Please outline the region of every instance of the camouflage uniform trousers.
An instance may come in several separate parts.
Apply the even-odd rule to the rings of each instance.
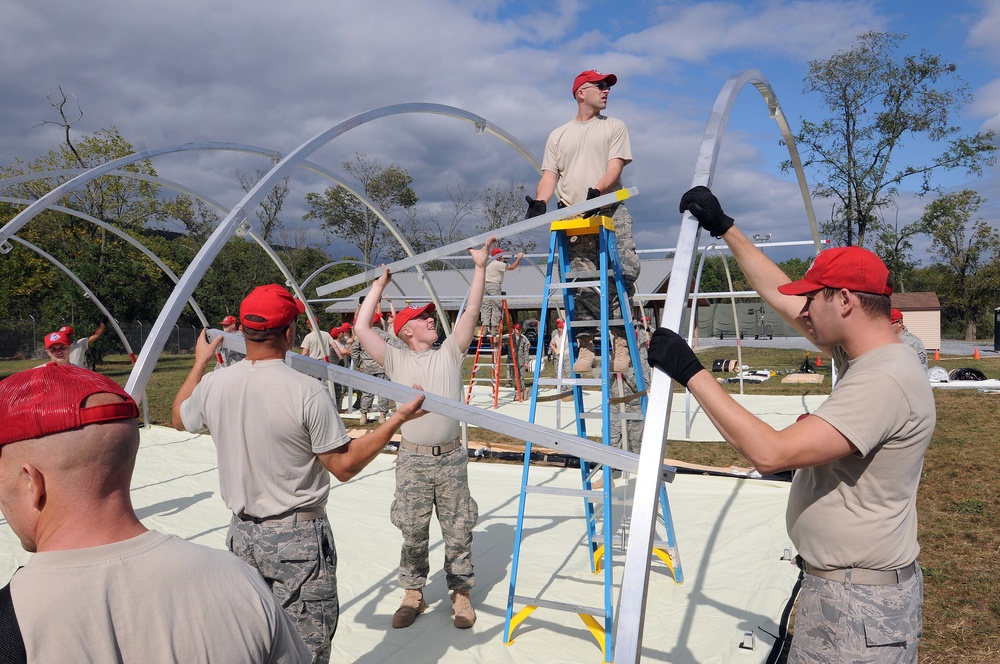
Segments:
[[[612,215],[615,227],[615,234],[621,268],[627,292],[630,298],[635,292],[635,284],[640,272],[640,266],[632,231],[632,219],[624,204],[617,204]],[[574,236],[569,244],[569,252],[570,270],[575,271],[596,271],[600,269],[599,244],[599,234]],[[601,299],[599,289],[595,287],[573,291],[576,320],[601,320]],[[609,272],[610,293],[608,293],[609,319],[622,319],[622,315],[617,290],[613,285],[613,274]],[[624,328],[619,327],[611,329],[614,336],[623,336],[625,332]],[[631,307],[631,301],[626,304]]]
[[[530,341],[522,334],[517,337],[512,336],[514,350],[512,362],[512,365],[508,367],[508,384],[512,387],[516,387],[515,380],[514,366],[516,365],[522,387],[526,387],[529,379],[533,377],[528,367],[530,358]]]
[[[326,518],[293,523],[264,522],[259,524],[243,520],[233,515],[225,543],[229,550],[258,571],[295,625],[297,631],[313,654],[312,664],[324,664],[330,660],[331,642],[337,628],[339,613],[336,572],[337,556],[331,528]]]
[[[502,315],[501,306],[501,300],[497,299],[489,299],[489,295],[498,297],[502,295],[502,283],[488,282],[485,285],[484,295],[487,296],[483,301],[480,314],[481,323],[486,329],[486,333],[493,335],[498,333]]]
[[[882,664],[916,663],[919,643],[922,633],[922,612],[923,578],[918,564],[913,578],[897,585],[857,585],[832,581],[805,573],[799,596],[794,628],[794,635],[787,660],[788,664],[860,662]]]
[[[386,380],[389,379],[382,366],[373,360],[363,360],[361,364],[361,371],[366,374]],[[376,395],[368,392],[363,392],[360,401],[359,412],[371,412]],[[387,415],[390,409],[395,406],[394,402],[382,396],[378,396],[378,410],[382,415]]]
[[[471,556],[472,532],[478,518],[478,505],[470,494],[467,469],[468,453],[462,445],[451,452],[437,456],[400,450],[397,457],[395,474],[396,488],[390,511],[391,522],[401,531],[403,538],[398,579],[404,589],[420,589],[425,586],[429,575],[429,528],[432,511],[436,510],[445,546],[444,568],[449,590],[470,590],[475,580]]]
[[[622,435],[622,420],[611,418],[609,444],[620,449],[624,449],[639,454],[644,428],[644,419],[636,420],[628,420],[625,428],[627,437],[627,448]],[[639,392],[633,369],[622,373],[621,389],[616,378],[613,383],[611,390],[612,398],[637,394]],[[637,343],[645,386],[648,391],[651,374],[648,359],[648,345],[649,335],[640,326],[637,336]],[[620,412],[624,404],[625,413],[642,413],[641,401],[638,397],[623,404],[611,404],[612,409]]]

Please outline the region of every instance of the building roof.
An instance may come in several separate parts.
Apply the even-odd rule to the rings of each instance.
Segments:
[[[546,264],[543,257],[534,264],[529,263],[526,257],[517,268],[506,273],[503,284],[503,289],[510,309],[540,309],[544,289]],[[470,286],[473,270],[469,268],[428,271],[424,273],[444,307],[451,310],[458,310],[464,301]],[[421,304],[431,301],[427,289],[416,271],[408,271],[391,275],[392,279],[383,296],[383,300],[389,299],[397,309],[409,303]],[[673,264],[672,259],[645,259],[640,261],[640,274],[636,284],[636,294],[663,293]],[[348,297],[331,302],[324,310],[330,313],[353,313],[358,305],[358,298],[369,291],[370,287]]]
[[[935,292],[912,292],[910,293],[893,293],[891,296],[891,306],[902,311],[938,311],[942,308]]]

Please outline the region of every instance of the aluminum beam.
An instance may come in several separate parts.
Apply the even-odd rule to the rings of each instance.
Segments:
[[[664,457],[669,416],[674,387],[671,379],[657,368],[652,373],[646,421],[642,443],[623,577],[616,633],[615,662],[640,662],[654,530],[658,507],[659,475],[658,468]],[[731,77],[723,86],[714,104],[703,138],[691,185],[711,186],[726,125],[737,97],[744,86],[751,83],[762,96],[768,107],[770,117],[777,122],[799,179],[800,188],[817,252],[821,245],[810,196],[793,137],[770,85],[758,70],[747,70]],[[680,331],[687,306],[700,232],[697,219],[685,212],[682,221],[660,326]]]
[[[591,210],[625,200],[639,193],[635,187],[612,192],[581,203],[552,211],[545,214],[464,239],[385,266],[327,284],[317,288],[317,294],[321,296],[356,285],[372,281],[381,275],[387,266],[391,272],[398,272],[428,262],[451,256],[456,253],[482,245],[493,236],[499,239],[512,235],[533,230],[560,220],[579,216]]]
[[[433,394],[295,353],[288,352],[284,363],[301,373],[342,384],[350,384],[364,391],[374,393],[402,403],[409,402],[421,393],[426,397],[422,406],[424,410],[520,439],[576,457],[634,473],[638,468],[639,456],[633,453],[512,417]],[[221,335],[225,348],[246,353],[245,339],[240,335],[210,329],[207,334],[210,341]],[[657,482],[672,482],[677,469],[661,462]]]

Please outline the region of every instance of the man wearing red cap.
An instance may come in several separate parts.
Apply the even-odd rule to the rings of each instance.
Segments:
[[[71,364],[70,357],[71,340],[63,331],[56,331],[46,335],[44,340],[45,344],[46,353],[51,361],[57,364],[66,366]]]
[[[93,368],[96,367],[87,367],[86,352],[91,345],[95,343],[104,333],[106,329],[106,318],[102,317],[97,328],[89,337],[83,337],[75,340],[75,332],[72,326],[63,326],[59,331],[64,333],[70,339],[70,363],[78,367]]]
[[[130,485],[139,443],[136,403],[114,381],[80,367],[50,364],[6,377],[0,384],[0,506],[8,524],[32,557],[0,592],[0,651],[9,656],[16,650],[23,661],[46,662],[265,662],[308,662],[309,653],[290,620],[258,574],[230,554],[147,529],[137,518],[130,500]]]
[[[528,218],[545,213],[549,199],[556,193],[560,207],[577,204],[622,188],[621,176],[624,168],[632,159],[628,130],[623,121],[603,115],[611,87],[617,83],[617,75],[588,70],[580,73],[573,82],[572,94],[578,106],[576,118],[550,133],[545,146],[541,176],[533,199],[528,197]],[[627,291],[630,296],[635,292],[634,284],[639,275],[640,267],[632,231],[632,219],[623,203],[615,203],[596,212],[613,219],[618,252]],[[598,271],[600,266],[598,236],[593,234],[570,237],[570,266],[573,271]],[[601,298],[597,287],[573,291],[578,320],[599,320],[601,316]],[[595,359],[593,337],[589,332],[575,334],[580,348],[573,370],[579,374],[593,369]],[[624,327],[614,327],[611,331],[613,339],[613,371],[625,371],[630,365],[630,356]],[[608,295],[609,319],[622,319],[616,288]]]
[[[222,362],[216,366],[216,369],[224,368],[242,360],[246,355],[238,351],[222,347],[218,353],[222,358]],[[220,322],[223,331],[232,334],[242,335],[238,328],[238,319],[232,315],[226,315]]]
[[[928,369],[927,351],[922,341],[915,335],[908,330],[903,323],[903,314],[899,309],[893,308],[891,311],[890,322],[893,330],[901,341],[915,351],[925,371]]]
[[[390,513],[391,522],[402,531],[403,541],[398,579],[404,590],[404,597],[392,620],[393,628],[408,628],[427,607],[422,591],[429,575],[429,525],[432,512],[436,512],[445,544],[445,567],[447,586],[451,590],[455,628],[472,628],[476,618],[469,594],[475,582],[471,557],[472,531],[478,519],[478,507],[469,490],[467,466],[468,453],[461,443],[459,421],[433,413],[404,425],[397,458],[395,494]],[[394,333],[407,346],[403,350],[387,343],[368,324],[379,298],[391,280],[388,268],[373,284],[359,312],[355,330],[357,337],[376,362],[383,365],[391,380],[460,402],[462,398],[462,364],[467,349],[473,338],[484,291],[486,267],[495,238],[491,237],[481,249],[468,249],[475,267],[465,307],[450,336],[437,348],[433,348],[438,339],[433,303],[421,306],[410,305],[397,313],[394,323]]]
[[[351,479],[379,454],[403,421],[418,415],[422,396],[401,407],[389,422],[357,439],[348,437],[330,394],[322,383],[287,366],[283,360],[295,342],[296,319],[304,310],[304,305],[279,284],[256,287],[241,303],[240,316],[247,349],[246,358],[222,371],[204,374],[222,338],[208,342],[204,334],[198,336],[194,366],[172,404],[174,428],[193,432],[210,431],[217,449],[221,496],[233,514],[226,540],[230,550],[259,571],[312,651],[314,663],[328,661],[339,614],[336,580],[336,555],[332,533],[326,514],[331,472],[341,482]]]
[[[785,523],[804,575],[788,662],[916,662],[922,627],[922,579],[918,556],[916,496],[925,452],[935,429],[935,402],[925,372],[912,351],[899,341],[889,324],[893,279],[878,256],[858,246],[822,250],[802,279],[792,281],[736,227],[709,189],[700,185],[683,194],[680,211],[689,210],[713,236],[723,238],[757,293],[835,363],[838,379],[829,397],[817,410],[782,430],[775,430],[736,403],[701,364],[686,343],[675,333],[662,327],[653,334],[648,360],[690,391],[728,442],[765,474],[794,469]]]
[[[503,296],[502,285],[506,271],[513,270],[517,268],[523,256],[523,252],[519,253],[514,261],[508,265],[505,258],[506,252],[498,247],[494,247],[491,252],[492,259],[486,269],[485,297],[480,316],[483,328],[481,334],[492,338],[498,334],[502,315],[500,300]]]

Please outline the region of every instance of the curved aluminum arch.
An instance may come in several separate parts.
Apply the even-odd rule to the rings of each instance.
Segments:
[[[155,254],[139,241],[124,231],[101,220],[76,210],[59,206],[50,206],[48,209],[79,218],[99,226],[129,243],[151,260],[176,284],[179,280],[175,273]],[[188,302],[201,322],[205,327],[209,326],[207,320],[193,296]],[[30,200],[4,196],[0,196],[0,201],[26,206],[30,204]]]
[[[673,389],[672,381],[665,373],[653,371],[635,490],[632,522],[625,559],[616,636],[615,662],[638,662],[640,658],[654,529],[658,508],[658,493],[661,480],[658,470],[664,456]],[[738,96],[745,85],[752,84],[762,96],[786,143],[798,180],[817,253],[821,244],[808,187],[793,137],[770,84],[760,71],[753,69],[735,74],[725,83],[716,99],[704,133],[691,184],[711,186],[727,121]],[[700,231],[698,222],[688,211],[683,216],[660,326],[679,330],[687,303],[687,297]]]
[[[136,357],[117,321],[98,298],[93,293],[69,268],[47,253],[30,242],[14,235],[12,239],[44,258],[53,265],[63,271],[84,293],[85,299],[90,299],[107,318],[112,325],[134,365]]]
[[[416,255],[405,237],[388,217],[364,194],[329,170],[311,162],[303,161],[299,166],[325,177],[347,190],[369,208],[390,231],[410,257]],[[215,203],[186,186],[144,173],[114,170],[103,174],[143,180],[166,185],[178,191],[192,196],[212,205],[225,214],[228,210],[220,204]],[[197,150],[237,151],[280,159],[285,155],[276,151],[243,144],[221,143],[206,144],[189,144],[180,151]],[[0,188],[21,182],[86,173],[88,169],[63,169],[22,175],[0,180]],[[297,296],[305,302],[309,301],[299,288],[291,274],[270,248],[260,244],[276,263]],[[5,233],[13,235],[34,215],[13,226],[14,219],[0,231],[0,254],[9,251],[9,243],[5,242]],[[440,310],[444,310],[428,279],[423,279],[431,298]],[[442,314],[441,321],[446,331],[450,333],[450,323]],[[311,308],[307,313],[311,321],[316,324]],[[250,235],[259,244],[263,241],[255,234]],[[423,273],[422,267],[417,266],[417,271]],[[202,319],[203,324],[208,324]]]
[[[358,115],[316,135],[282,158],[244,197],[221,222],[194,258],[166,303],[153,327],[134,369],[130,375],[124,389],[134,396],[143,393],[154,365],[165,343],[169,327],[179,314],[181,303],[188,297],[207,270],[208,266],[234,231],[247,217],[246,210],[255,208],[274,184],[318,149],[350,129],[380,118],[403,113],[419,112],[446,115],[473,123],[479,132],[489,132],[510,145],[533,163],[538,164],[527,150],[514,138],[485,119],[457,108],[436,104],[418,104],[388,106]],[[86,181],[115,169],[124,162],[117,160],[95,169],[98,173],[82,175],[66,184],[71,185],[82,178]],[[72,187],[67,186],[62,192],[60,187],[45,196],[56,199]],[[153,150],[145,152],[143,157],[161,153]],[[0,241],[2,241],[4,229],[0,229]]]

